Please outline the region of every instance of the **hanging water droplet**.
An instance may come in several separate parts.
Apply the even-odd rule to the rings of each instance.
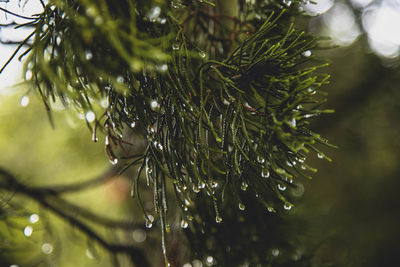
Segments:
[[[25,74],[25,80],[29,81],[30,80],[31,80],[33,76],[33,72],[31,70],[27,70]]]
[[[239,203],[238,208],[239,206],[239,209],[243,211],[244,209],[245,211],[245,205],[243,203]]]
[[[283,2],[286,6],[290,7],[288,6],[291,6],[292,2],[291,0],[283,0]]]
[[[278,184],[278,189],[281,191],[285,191],[286,190],[286,186],[281,184]]]
[[[308,51],[303,52],[303,56],[308,57],[310,57],[312,53],[310,50],[306,50]]]
[[[53,245],[49,243],[45,243],[41,246],[41,250],[44,254],[48,255],[52,253],[53,249]]]
[[[318,152],[317,156],[320,160],[321,159],[323,158],[323,154],[319,153]]]
[[[218,214],[216,217],[216,221],[217,223],[221,223],[222,221],[222,216],[221,218]]]
[[[214,262],[214,258],[212,256],[208,256],[206,259],[206,262],[207,266],[212,266]]]
[[[92,111],[88,111],[85,115],[86,121],[90,123],[94,121],[96,117],[94,112]]]
[[[219,183],[215,181],[211,181],[211,187],[213,188],[217,188],[219,184],[217,184]]]
[[[297,119],[293,118],[292,119],[288,121],[288,124],[294,127],[296,127],[296,120]]]
[[[152,110],[155,110],[159,108],[159,104],[158,104],[157,100],[153,99],[155,100],[153,100],[150,102],[150,106]]]
[[[267,170],[263,170],[261,174],[262,177],[264,178],[268,178],[270,176],[270,172]]]
[[[257,156],[257,160],[260,164],[264,164],[265,163],[265,159],[263,157],[259,156]]]
[[[26,107],[29,103],[30,101],[29,96],[26,95],[22,97],[20,101],[20,105],[23,107]]]
[[[141,243],[145,241],[147,236],[146,232],[145,231],[141,229],[136,229],[138,230],[134,230],[132,234],[132,237],[136,242]]]
[[[158,65],[157,64],[156,69],[162,72],[164,72],[168,70],[168,65],[166,64],[161,64],[163,65]]]
[[[287,210],[291,210],[292,207],[289,203],[285,203],[284,205],[284,209]]]
[[[241,189],[242,191],[246,191],[248,187],[248,185],[244,180],[241,185]]]
[[[272,255],[276,257],[279,256],[280,251],[278,251],[280,250],[276,248],[271,251]]]
[[[176,51],[180,49],[180,44],[178,43],[173,43],[172,45],[172,49]]]
[[[183,210],[186,211],[188,211],[188,206],[184,205],[186,206],[183,206]]]
[[[200,51],[199,54],[200,57],[204,59],[204,57],[205,59],[207,55],[204,51]]]
[[[200,188],[198,186],[194,185],[193,184],[193,188],[192,188],[194,193],[199,193],[200,192]]]
[[[307,91],[312,94],[315,94],[316,92],[317,91],[312,88],[308,88]]]
[[[124,80],[123,76],[118,76],[116,79],[117,83],[123,83],[124,81]]]
[[[154,217],[152,215],[148,215],[146,219],[145,224],[146,228],[151,228],[153,225]]]
[[[110,158],[110,162],[112,165],[116,165],[118,163],[118,159],[116,158],[115,158],[111,160]]]
[[[192,264],[188,263],[186,263],[181,267],[193,267]]]
[[[157,21],[161,24],[165,24],[167,21],[167,19],[165,18],[158,18]]]
[[[206,187],[204,186],[206,186],[204,182],[200,181],[202,182],[199,182],[199,188],[202,189]]]
[[[34,224],[35,223],[39,221],[39,215],[37,214],[31,214],[29,218],[30,223]]]
[[[161,13],[161,8],[158,6],[154,6],[156,7],[151,8],[147,14],[148,19],[152,22],[156,21],[156,20],[159,16]]]
[[[187,221],[182,219],[180,225],[182,229],[186,229],[188,226],[188,222]]]
[[[86,50],[85,52],[85,56],[86,60],[91,60],[93,58],[93,54],[90,50]]]
[[[273,212],[275,210],[271,207],[269,207],[267,208],[268,212]]]
[[[132,121],[134,122],[131,122],[130,127],[133,128],[136,126],[136,121]]]
[[[32,235],[33,231],[33,228],[30,226],[26,226],[24,229],[24,235],[28,237]]]

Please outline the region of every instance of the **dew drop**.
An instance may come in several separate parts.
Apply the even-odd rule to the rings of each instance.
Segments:
[[[271,207],[269,207],[267,208],[268,212],[273,212],[275,210]]]
[[[321,159],[323,158],[323,154],[319,153],[318,152],[317,156],[320,160]]]
[[[207,266],[212,266],[214,262],[214,258],[212,256],[208,256],[206,259],[206,262]]]
[[[285,203],[284,205],[284,209],[287,210],[291,210],[292,207],[289,203]]]
[[[146,228],[151,228],[153,225],[154,217],[152,215],[148,215],[146,219],[146,220],[145,224]]]
[[[161,8],[158,6],[154,6],[156,7],[151,8],[148,13],[147,15],[148,19],[152,22],[156,21],[156,20],[159,16],[161,13]]]
[[[204,51],[200,51],[199,54],[200,57],[204,59],[204,57],[205,59],[207,55]]]
[[[180,225],[182,229],[186,229],[188,226],[188,222],[187,221],[182,219]]]
[[[242,191],[246,191],[248,187],[248,185],[244,180],[241,185],[241,189]]]
[[[303,56],[308,57],[310,57],[312,53],[310,50],[306,50],[308,51],[303,52]]]
[[[172,45],[172,49],[176,51],[180,49],[180,44],[178,43],[173,43]]]
[[[130,127],[133,128],[136,126],[136,122],[134,120],[132,123],[131,121]]]
[[[116,158],[115,158],[111,160],[110,158],[110,162],[112,165],[116,165],[118,163],[118,159]]]
[[[122,76],[118,76],[116,79],[117,83],[123,83],[124,82],[124,78]]]
[[[53,245],[49,243],[45,243],[41,246],[41,250],[44,254],[48,255],[52,253],[53,249]]]
[[[296,120],[297,119],[293,118],[292,119],[288,121],[288,124],[294,127],[296,127]]]
[[[93,58],[93,54],[90,50],[86,50],[85,52],[85,56],[86,60],[91,60]]]
[[[278,189],[281,191],[285,191],[286,190],[286,186],[284,185],[278,184]]]
[[[263,170],[261,174],[262,177],[265,178],[269,178],[270,176],[270,172],[267,170]]]
[[[239,203],[238,208],[239,206],[239,209],[243,211],[244,209],[245,211],[245,205],[243,203]]]
[[[150,106],[152,110],[155,110],[159,108],[159,104],[158,104],[157,100],[153,100],[150,102]]]
[[[198,186],[194,185],[193,184],[193,188],[192,188],[194,193],[199,193],[200,192],[200,188]]]
[[[89,123],[94,121],[96,117],[94,112],[92,111],[88,111],[85,115],[86,121],[89,122]]]
[[[166,64],[161,64],[163,65],[158,65],[157,64],[156,69],[162,72],[164,72],[168,70],[168,65]]]
[[[280,250],[276,248],[271,251],[272,255],[276,257],[279,256],[280,251],[278,251]]]
[[[29,218],[30,223],[34,223],[33,224],[39,221],[39,215],[37,214],[31,214]]]
[[[165,24],[167,21],[167,19],[165,18],[158,18],[157,21],[161,24]]]
[[[33,231],[33,228],[30,226],[26,226],[24,229],[24,235],[28,237],[32,235]]]
[[[19,267],[19,265],[13,264],[8,267]]]
[[[25,74],[25,78],[27,81],[32,79],[33,75],[33,72],[31,70],[27,70]]]
[[[20,101],[20,105],[23,107],[25,107],[29,104],[30,100],[28,96],[27,97],[26,95],[22,97]]]
[[[221,223],[222,221],[222,216],[221,218],[218,214],[216,217],[216,221],[217,223]]]
[[[292,2],[291,0],[283,0],[283,2],[286,6],[290,7],[288,6],[291,6]]]
[[[188,263],[186,263],[182,266],[185,267],[193,267],[192,264]]]
[[[265,159],[263,157],[259,156],[257,156],[257,161],[261,164],[265,163]]]
[[[147,236],[146,232],[145,231],[141,229],[136,229],[138,230],[134,230],[132,234],[132,237],[136,242],[141,243],[145,241]]]

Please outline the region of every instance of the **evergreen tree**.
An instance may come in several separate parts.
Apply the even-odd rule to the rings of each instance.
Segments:
[[[52,123],[52,107],[56,101],[83,114],[94,142],[98,142],[98,135],[105,135],[105,152],[113,166],[110,171],[92,181],[57,187],[32,187],[5,169],[0,169],[0,188],[5,192],[12,192],[34,199],[42,206],[77,228],[115,257],[113,265],[123,264],[118,255],[125,255],[133,266],[156,266],[160,264],[147,249],[155,245],[141,247],[102,238],[87,220],[107,227],[124,229],[159,228],[159,234],[154,236],[163,252],[163,263],[167,266],[181,266],[187,261],[198,267],[201,261],[208,266],[308,266],[312,248],[304,252],[300,230],[296,230],[297,218],[285,216],[295,204],[296,191],[302,190],[300,182],[316,170],[305,162],[309,154],[330,160],[319,148],[331,145],[309,127],[309,118],[333,111],[320,108],[326,99],[321,87],[328,83],[328,75],[319,70],[324,64],[310,56],[311,50],[319,48],[319,40],[305,32],[297,30],[296,21],[304,18],[298,1],[238,1],[156,0],[152,1],[130,0],[111,1],[107,0],[56,0],[43,3],[43,12],[16,26],[34,30],[19,45],[11,60],[26,47],[20,57],[26,57],[25,73],[34,91],[40,95]],[[140,224],[114,221],[96,215],[66,201],[62,195],[70,192],[82,190],[108,179],[117,172],[131,177],[132,194],[141,209],[133,211],[142,218]],[[20,209],[5,201],[0,212],[7,219]],[[148,208],[143,202],[152,198],[153,208]],[[19,15],[2,8],[10,17]]]

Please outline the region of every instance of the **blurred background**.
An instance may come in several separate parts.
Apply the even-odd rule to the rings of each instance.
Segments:
[[[312,128],[340,149],[325,149],[333,160],[332,164],[316,158],[310,159],[310,165],[319,168],[312,180],[304,181],[304,190],[290,216],[302,217],[307,226],[304,231],[315,244],[316,252],[312,260],[314,266],[399,266],[400,238],[400,178],[400,68],[400,0],[316,0],[317,4],[305,4],[299,7],[311,16],[308,20],[300,19],[300,25],[317,35],[330,37],[327,46],[334,44],[336,48],[311,51],[311,56],[326,59],[331,64],[323,71],[331,74],[331,84],[324,89],[329,95],[326,107],[336,109],[334,114],[313,119]],[[104,153],[103,142],[93,143],[84,122],[86,114],[63,110],[62,105],[54,105],[55,129],[51,127],[45,110],[38,96],[27,94],[29,88],[22,84],[21,63],[14,60],[0,76],[0,165],[19,174],[21,179],[35,185],[49,185],[70,183],[101,175],[111,167]],[[15,244],[4,244],[0,241],[0,255],[4,255],[11,247],[19,249],[0,259],[7,263],[3,266],[21,264],[36,253],[48,255],[48,266],[53,266],[52,257],[65,257],[58,266],[108,266],[101,259],[102,251],[60,220],[52,225],[50,233],[42,234],[45,227],[41,222],[40,216],[53,216],[40,210],[33,202],[28,209],[36,213],[22,213],[15,217],[14,229],[10,230],[0,223],[0,238],[14,234]],[[138,207],[129,198],[130,186],[128,180],[120,177],[88,191],[84,195],[68,194],[68,200],[80,204],[84,198],[88,209],[116,218],[129,218],[131,222],[142,222],[133,216],[131,210]],[[15,47],[9,43],[20,37],[8,33],[10,27],[0,27],[0,66],[5,63]],[[122,231],[119,238],[126,238],[140,245],[152,231],[138,227],[131,231],[128,238]],[[0,1],[0,7],[19,10],[24,1]],[[37,13],[41,7],[27,1],[24,10],[29,14]],[[9,24],[14,18],[0,14],[0,25]],[[63,239],[62,254],[58,244]]]

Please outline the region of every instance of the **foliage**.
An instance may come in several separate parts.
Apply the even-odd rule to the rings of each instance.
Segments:
[[[323,65],[311,61],[309,50],[317,47],[318,43],[312,36],[296,30],[292,20],[298,14],[296,1],[287,11],[279,2],[241,1],[230,10],[231,14],[222,13],[222,9],[228,9],[229,1],[142,1],[122,0],[118,2],[105,0],[95,1],[55,0],[43,5],[44,11],[19,27],[31,27],[35,30],[20,45],[28,45],[26,70],[49,111],[56,100],[86,115],[86,123],[96,143],[98,131],[105,134],[105,149],[111,163],[120,167],[120,174],[132,167],[139,168],[132,179],[132,195],[139,200],[148,228],[156,221],[160,222],[162,247],[167,265],[167,233],[171,232],[170,222],[179,214],[194,256],[202,258],[211,253],[217,265],[224,266],[245,262],[266,264],[274,262],[274,257],[264,255],[263,251],[251,248],[264,241],[260,238],[283,224],[281,216],[270,214],[291,209],[294,204],[286,188],[296,188],[299,179],[310,177],[308,173],[317,171],[304,162],[310,151],[329,160],[318,148],[318,144],[329,145],[327,141],[309,129],[309,118],[332,111],[319,109],[325,100],[320,87],[328,83],[329,76],[318,71]],[[290,253],[293,249],[287,237],[277,236],[263,249],[272,249],[276,243],[281,243]],[[144,207],[141,198],[150,191],[153,197],[154,213]],[[237,240],[229,235],[233,228],[237,233]],[[248,243],[241,241],[250,236],[253,240]],[[148,187],[143,190],[142,178]],[[226,253],[238,256],[230,259]],[[105,98],[107,103],[104,108],[101,104]],[[133,143],[142,142],[142,147]]]

